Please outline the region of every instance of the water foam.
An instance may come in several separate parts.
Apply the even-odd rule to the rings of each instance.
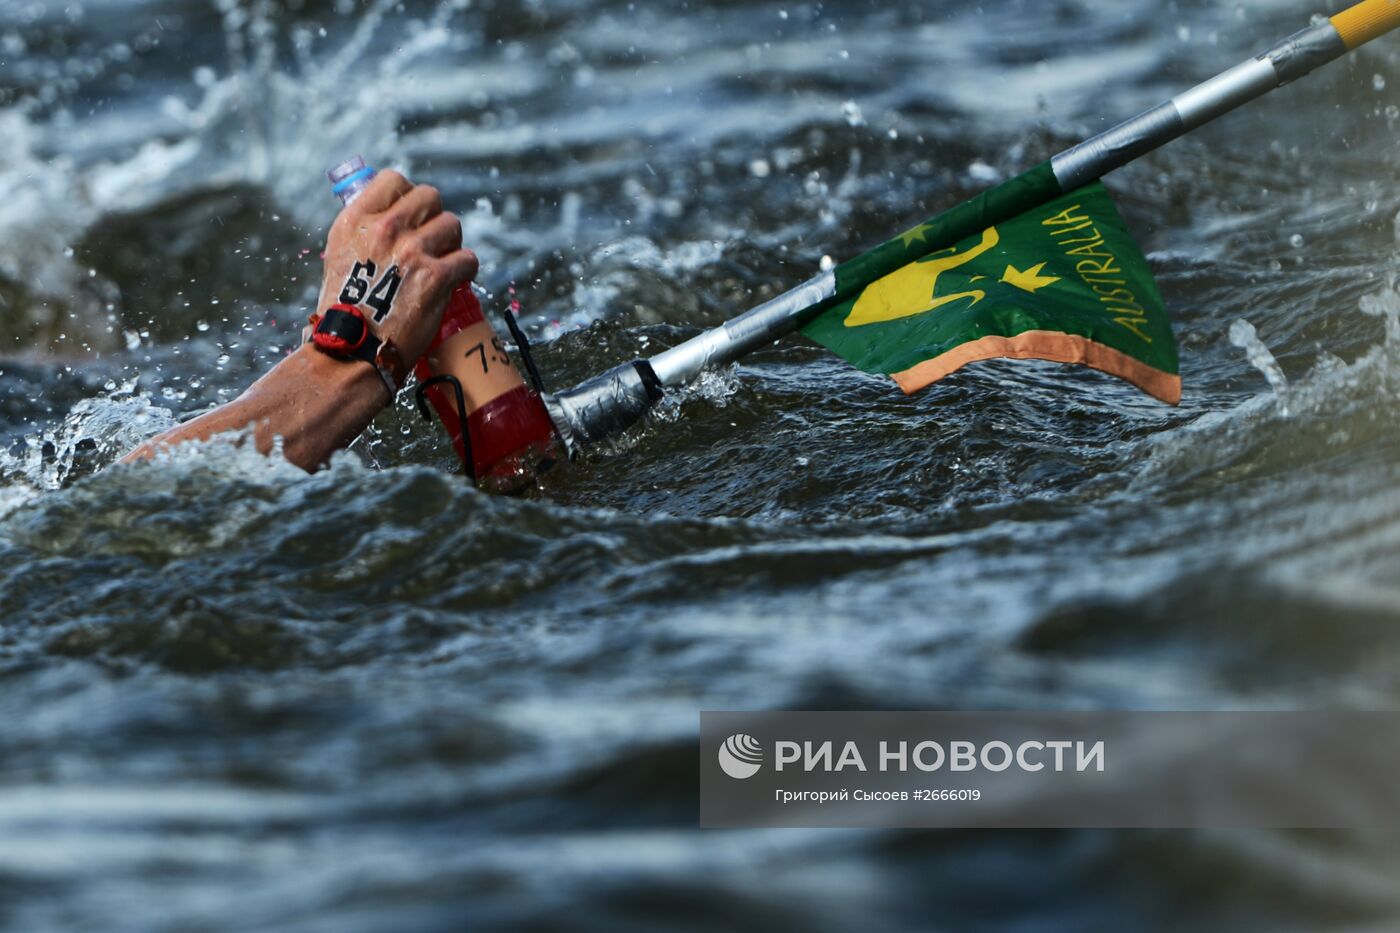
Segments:
[[[598,272],[594,277],[575,283],[571,302],[573,311],[562,319],[550,323],[545,334],[552,338],[570,330],[582,328],[593,322],[615,317],[619,311],[619,298],[638,293],[638,277],[654,274],[667,281],[675,281],[718,262],[724,254],[725,244],[712,240],[687,241],[665,250],[648,237],[634,236],[603,246],[593,251],[589,265]],[[634,301],[629,302],[643,323],[656,323],[666,319],[663,311],[651,310]]]
[[[1327,352],[1320,353],[1315,367],[1291,383],[1283,375],[1273,355],[1250,327],[1231,327],[1231,341],[1245,349],[1248,360],[1268,377],[1271,391],[1249,397],[1231,408],[1209,412],[1179,428],[1148,437],[1128,489],[1135,492],[1169,489],[1202,477],[1281,466],[1298,458],[1312,462],[1354,447],[1363,447],[1380,433],[1394,430],[1400,391],[1400,294],[1392,287],[1361,299],[1360,311],[1385,318],[1386,336],[1350,364]]]
[[[191,86],[194,102],[172,95],[159,102],[159,114],[122,114],[122,122],[145,119],[161,128],[132,151],[92,162],[80,149],[67,112],[40,120],[38,101],[29,98],[0,112],[0,185],[8,194],[0,209],[0,275],[29,289],[43,306],[50,300],[90,316],[95,300],[85,284],[93,277],[74,261],[74,246],[97,221],[110,214],[141,212],[203,191],[247,184],[261,189],[302,228],[320,231],[335,211],[319,169],[361,151],[378,163],[409,170],[411,161],[397,131],[406,100],[411,100],[415,66],[429,53],[460,47],[470,39],[447,29],[448,20],[467,0],[445,0],[426,18],[384,28],[398,0],[377,0],[364,12],[356,12],[356,24],[336,49],[325,49],[307,28],[292,31],[293,63],[281,60],[272,4],[215,0],[223,21],[228,70],[221,74],[207,66],[196,69]],[[372,46],[385,34],[394,36],[393,54],[369,55]]]

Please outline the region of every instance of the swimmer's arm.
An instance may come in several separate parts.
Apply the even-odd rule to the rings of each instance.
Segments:
[[[251,428],[254,445],[260,453],[269,454],[277,437],[282,438],[285,459],[311,472],[326,464],[332,454],[352,442],[390,401],[388,390],[376,369],[365,362],[337,360],[306,344],[286,358],[232,402],[182,424],[142,444],[123,459],[123,463],[152,458],[160,450],[224,433]]]
[[[380,173],[359,198],[343,210],[330,230],[325,256],[325,273],[318,308],[333,306],[357,263],[401,270],[401,283],[389,313],[381,324],[372,316],[368,325],[375,336],[393,344],[402,360],[418,360],[437,333],[451,290],[471,281],[478,269],[477,256],[462,247],[461,224],[455,215],[445,212],[437,189],[412,183],[395,171]],[[251,427],[254,444],[261,453],[270,453],[276,438],[283,438],[283,454],[291,462],[311,472],[325,464],[334,451],[351,443],[390,401],[388,389],[374,367],[364,362],[337,360],[308,345],[295,351],[231,403],[200,416],[147,442],[124,458],[124,462],[151,458],[163,448]]]

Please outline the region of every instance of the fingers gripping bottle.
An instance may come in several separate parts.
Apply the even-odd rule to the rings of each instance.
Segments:
[[[460,384],[466,410],[464,419],[459,416],[456,388],[445,378],[425,390],[467,471],[483,489],[503,494],[522,490],[559,458],[556,430],[541,399],[524,382],[473,294],[470,283],[464,283],[451,293],[439,332],[414,370],[420,384],[438,377],[452,377]],[[357,156],[338,165],[328,173],[335,194],[347,205],[370,183],[376,173]]]

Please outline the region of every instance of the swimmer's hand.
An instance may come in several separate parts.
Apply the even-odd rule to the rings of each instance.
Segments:
[[[317,312],[340,302],[360,306],[377,337],[393,342],[407,370],[425,351],[439,327],[451,291],[472,279],[478,269],[475,254],[461,248],[461,227],[456,217],[444,211],[437,190],[412,184],[400,174],[390,171],[382,173],[336,220],[329,234],[325,255],[325,277]],[[250,427],[258,451],[268,453],[279,436],[287,459],[311,472],[326,463],[332,453],[352,442],[392,399],[379,373],[365,362],[336,360],[307,344],[297,349],[232,402],[185,423],[141,445],[124,460],[148,459],[164,448]]]
[[[444,212],[439,191],[429,186],[415,186],[396,171],[382,172],[337,218],[330,231],[325,256],[325,272],[318,311],[342,302],[360,307],[377,338],[390,340],[410,365],[421,357],[438,330],[449,295],[458,286],[473,279],[479,266],[476,255],[462,248],[461,224],[455,215]]]

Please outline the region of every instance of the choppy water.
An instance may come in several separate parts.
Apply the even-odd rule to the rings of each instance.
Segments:
[[[678,340],[807,277],[826,254],[841,258],[1268,44],[1306,22],[1311,4],[990,0],[979,3],[442,3],[15,0],[0,6],[0,491],[0,919],[19,929],[453,929],[481,927],[857,929],[1392,928],[1400,921],[1400,846],[1385,838],[1285,833],[704,833],[697,831],[696,711],[727,708],[1394,707],[1400,697],[1400,297],[1396,297],[1400,44],[1380,44],[1113,177],[1111,185],[1158,272],[1184,349],[1185,403],[1171,411],[1099,375],[1043,364],[981,364],[912,400],[793,339],[715,376],[523,502],[465,490],[445,444],[404,405],[381,418],[355,455],[318,477],[217,444],[160,464],[100,470],[142,437],[232,396],[285,351],[314,297],[321,232],[333,213],[320,170],[352,151],[441,186],[482,256],[489,308],[515,283],[548,380],[559,386]]]

